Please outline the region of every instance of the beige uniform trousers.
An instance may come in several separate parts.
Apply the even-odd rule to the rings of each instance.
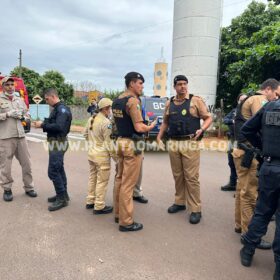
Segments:
[[[89,160],[89,164],[90,170],[88,186],[88,193],[86,201],[87,204],[94,204],[94,209],[97,210],[102,210],[105,206],[105,199],[107,191],[108,184],[110,176],[110,162],[100,163]]]
[[[12,162],[14,155],[20,163],[22,170],[22,178],[24,186],[25,191],[29,191],[34,189],[34,185],[32,176],[31,165],[31,160],[27,144],[26,137],[18,138],[1,139],[0,142],[0,184],[4,190],[9,190],[12,188],[13,180],[11,173]]]
[[[186,201],[190,212],[201,212],[200,188],[199,175],[200,156],[199,143],[195,141],[182,141],[170,140],[168,143],[169,149],[169,154],[172,171],[175,182],[175,204],[180,205],[185,205]]]
[[[134,154],[133,143],[130,139],[123,138],[119,138],[117,142],[118,144],[118,160],[117,173],[115,178],[114,195],[114,201],[115,217],[119,217],[119,225],[126,226],[131,224],[134,222],[133,217],[133,190],[139,177],[143,156],[142,154],[136,155]]]
[[[248,226],[252,218],[255,207],[258,194],[258,180],[256,176],[257,174],[257,168],[258,162],[254,159],[250,168],[248,169],[241,166],[242,158],[243,160],[244,154],[239,157],[234,157],[234,162],[236,169],[238,178],[235,199],[235,229],[241,229],[243,234],[248,231]]]

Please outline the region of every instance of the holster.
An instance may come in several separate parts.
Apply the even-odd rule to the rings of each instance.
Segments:
[[[249,168],[248,169],[251,167],[253,159],[254,159],[255,155],[253,150],[246,150],[242,160],[241,162],[241,166],[245,168]]]

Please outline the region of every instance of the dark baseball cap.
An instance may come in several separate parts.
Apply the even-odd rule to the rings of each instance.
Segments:
[[[144,76],[137,72],[130,72],[128,73],[127,73],[125,77],[124,77],[126,82],[128,82],[128,83],[134,79],[138,79],[142,80],[143,84],[145,81]]]
[[[188,80],[186,76],[182,75],[177,75],[176,77],[175,75],[174,82],[174,87],[178,81],[186,81],[188,84]]]

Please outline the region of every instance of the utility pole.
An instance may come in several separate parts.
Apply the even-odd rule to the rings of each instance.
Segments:
[[[19,55],[19,77],[22,78],[22,51],[20,48]]]

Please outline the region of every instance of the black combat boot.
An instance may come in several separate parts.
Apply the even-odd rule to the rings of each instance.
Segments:
[[[26,191],[25,194],[30,197],[34,198],[38,196],[36,191],[32,190],[28,191]]]
[[[55,201],[57,197],[56,195],[48,198],[48,202],[51,203],[55,202]],[[66,191],[65,197],[67,201],[71,201],[70,200],[68,193]]]
[[[168,208],[168,213],[172,213],[170,214],[176,213],[180,211],[186,210],[186,206],[184,205],[178,205],[174,204]]]
[[[64,194],[62,195],[60,195],[56,196],[56,199],[48,208],[49,211],[55,211],[67,206],[68,204],[68,200],[67,202],[66,198]]]
[[[250,247],[245,246],[241,249],[240,253],[241,263],[243,266],[250,267],[252,262],[255,251],[255,249]]]
[[[142,196],[134,197],[133,195],[133,200],[138,202],[141,203],[145,204],[148,203],[148,199],[146,197]]]
[[[4,192],[3,197],[4,201],[9,202],[13,200],[13,195],[11,190],[4,190]]]
[[[93,214],[98,215],[103,214],[107,214],[112,213],[113,209],[113,207],[111,206],[105,206],[103,209],[99,210],[93,210]]]
[[[189,222],[192,224],[198,224],[200,221],[202,216],[201,212],[192,212],[189,218]]]
[[[232,183],[234,182],[229,181],[227,184],[221,187],[221,191],[235,191],[236,189],[236,184]]]
[[[119,229],[119,231],[124,232],[134,231],[138,231],[143,229],[143,225],[141,223],[137,223],[135,222],[130,225],[126,226],[121,226],[120,224]]]

